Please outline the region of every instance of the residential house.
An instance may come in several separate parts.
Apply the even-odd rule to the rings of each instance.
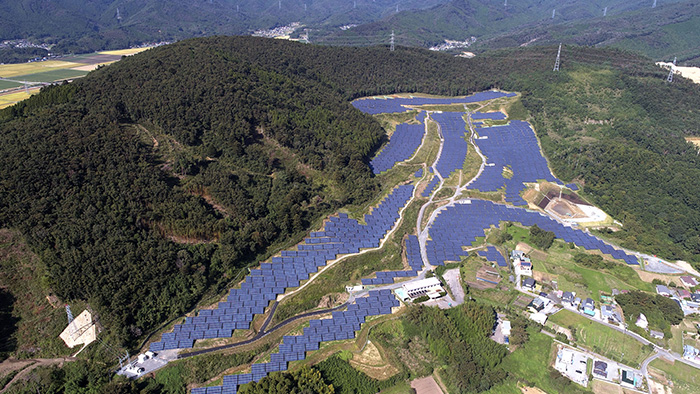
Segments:
[[[623,321],[618,311],[616,311],[614,307],[609,305],[602,305],[601,308],[601,317],[605,320],[612,324],[619,324]]]
[[[660,331],[652,330],[650,330],[650,335],[652,338],[659,339],[663,339],[664,337],[664,333]]]
[[[692,287],[698,286],[698,284],[700,284],[694,277],[687,275],[686,276],[682,276],[681,275],[680,280],[685,286]]]
[[[691,294],[688,290],[682,289],[677,289],[676,292],[679,298],[684,299],[689,299],[691,298]]]
[[[589,298],[588,298],[583,301],[581,308],[584,313],[591,316],[595,316],[595,303],[593,299]]]
[[[536,282],[533,278],[524,278],[522,282],[522,287],[527,290],[531,290],[530,291],[534,290]]]
[[[524,252],[517,250],[513,250],[511,253],[511,258],[516,275],[528,276],[532,276],[532,263],[530,259],[526,256]]]
[[[607,379],[608,371],[607,372],[608,366],[606,362],[599,360],[594,361],[593,374],[605,379]]]
[[[572,306],[575,298],[573,293],[571,292],[564,292],[562,296],[562,302],[567,304],[570,306]]]
[[[691,300],[694,302],[696,302],[700,303],[700,293],[692,293],[691,296]]]
[[[661,285],[657,285],[656,288],[657,293],[663,296],[670,297],[672,296],[672,294],[670,290],[667,286]]]

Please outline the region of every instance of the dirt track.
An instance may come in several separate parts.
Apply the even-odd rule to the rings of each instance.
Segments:
[[[77,361],[77,358],[67,357],[65,358],[43,359],[15,360],[9,359],[0,364],[0,376],[4,376],[14,371],[21,370],[5,387],[0,390],[0,393],[3,393],[16,382],[23,378],[36,368],[42,366],[49,366],[57,364],[60,366],[65,362]]]

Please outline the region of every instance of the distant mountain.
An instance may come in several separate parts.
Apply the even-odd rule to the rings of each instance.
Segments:
[[[619,0],[542,0],[512,1],[506,6],[504,1],[455,0],[424,10],[415,10],[403,12],[341,32],[337,31],[327,32],[313,41],[332,44],[359,43],[375,44],[387,41],[393,30],[396,34],[397,45],[430,46],[449,40],[465,41],[473,36],[477,38],[476,48],[489,49],[534,44],[574,43],[584,45],[613,45],[638,51],[656,58],[668,58],[675,54],[685,59],[692,59],[700,54],[700,21],[697,1],[680,0],[660,2],[656,8],[651,8],[652,2],[644,0],[631,1]],[[602,16],[607,6],[606,17]]]
[[[200,36],[223,34],[247,34],[253,30],[270,28],[295,22],[320,26],[335,26],[373,22],[396,12],[396,2],[392,0],[198,0],[191,1],[171,0],[0,0],[0,38],[4,40],[15,39],[25,39],[56,44],[55,50],[59,52],[81,52],[122,47],[149,41],[168,41]],[[407,0],[400,3],[399,10],[412,10],[433,7],[448,0]]]

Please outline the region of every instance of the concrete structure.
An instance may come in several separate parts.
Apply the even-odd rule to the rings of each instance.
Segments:
[[[64,330],[59,336],[69,348],[73,348],[77,345],[82,345],[86,346],[96,340],[97,336],[97,328],[92,319],[91,313],[85,309],[81,314],[74,319]]]
[[[620,382],[621,386],[633,389],[639,388],[641,385],[643,380],[641,375],[631,370],[625,369],[621,369],[621,380]]]
[[[439,293],[444,291],[441,283],[439,279],[435,277],[431,277],[433,278],[429,278],[417,281],[407,283],[401,286],[409,297],[414,298],[421,297],[419,296],[427,295],[432,298],[437,298],[432,296],[435,295],[439,296]]]
[[[560,347],[555,360],[554,368],[571,380],[585,387],[586,387],[588,382],[587,369],[587,364],[588,356],[584,353],[565,347]]]
[[[664,333],[660,331],[652,330],[649,331],[651,338],[662,339],[664,338]]]
[[[640,313],[640,315],[637,320],[635,324],[639,327],[646,330],[648,327],[648,321],[646,317],[643,313]]]
[[[542,325],[544,325],[546,323],[547,319],[547,315],[541,312],[536,312],[538,313],[534,313],[529,316],[530,319]]]

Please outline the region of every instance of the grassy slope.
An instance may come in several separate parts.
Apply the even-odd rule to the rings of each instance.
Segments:
[[[574,327],[576,330],[576,342],[580,345],[602,355],[629,365],[636,368],[649,355],[649,351],[643,347],[641,343],[626,335],[601,324],[592,321],[567,310],[563,310],[551,316],[548,320],[563,327]]]

